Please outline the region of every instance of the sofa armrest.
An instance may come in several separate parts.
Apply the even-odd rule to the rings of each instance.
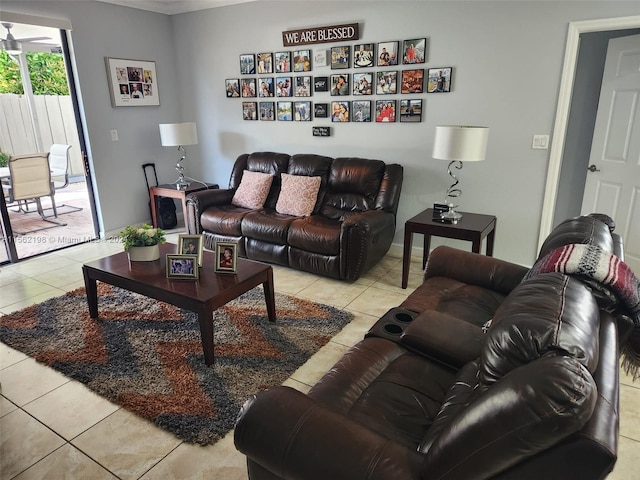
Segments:
[[[300,392],[289,387],[277,386],[261,392],[249,399],[241,409],[235,426],[234,439],[236,448],[251,460],[257,463],[277,477],[326,480],[331,478],[366,479],[418,479],[423,459],[421,454],[396,443],[329,409]]]
[[[433,310],[428,310],[417,316],[407,327],[401,337],[401,343],[413,351],[456,368],[460,368],[480,355],[482,346],[485,336],[481,328],[461,319]]]
[[[369,210],[348,217],[343,221],[341,233],[341,268],[342,278],[346,280],[356,280],[360,275],[378,262],[387,253],[395,234],[396,217],[393,213],[377,210]]]
[[[463,283],[482,287],[505,294],[507,294],[519,284],[528,271],[526,267],[498,259],[445,246],[439,246],[430,253],[425,270],[425,279],[438,276],[453,278]]]
[[[208,189],[188,194],[186,198],[187,214],[187,219],[185,219],[185,224],[187,228],[187,233],[192,234],[199,234],[203,233],[200,221],[200,216],[208,207],[216,205],[225,205],[230,203],[236,190],[234,189]]]

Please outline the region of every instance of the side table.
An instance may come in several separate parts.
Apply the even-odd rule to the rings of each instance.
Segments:
[[[461,212],[463,216],[457,223],[445,223],[433,220],[433,209],[429,208],[406,221],[405,226],[402,279],[402,289],[407,288],[413,237],[413,233],[420,233],[424,235],[422,267],[424,270],[430,249],[431,236],[436,236],[454,239],[472,241],[472,252],[480,253],[481,242],[486,236],[486,256],[492,256],[494,244],[496,224],[497,220],[495,216]]]
[[[193,182],[184,190],[178,190],[174,184],[163,184],[150,187],[149,191],[151,203],[151,207],[152,223],[154,228],[158,227],[157,215],[158,203],[157,197],[168,197],[178,199],[181,201],[183,213],[183,221],[186,223],[187,214],[186,199],[187,194],[203,190],[219,188],[219,185],[210,183],[204,184],[200,182]]]

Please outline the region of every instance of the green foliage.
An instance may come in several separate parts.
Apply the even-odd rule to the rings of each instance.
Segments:
[[[9,156],[7,153],[3,152],[0,151],[0,167],[7,167],[8,163]]]
[[[29,69],[32,86],[34,94],[39,95],[69,95],[65,66],[62,54],[52,53],[28,52],[25,54]],[[5,93],[20,94],[24,94],[19,65],[11,59],[5,51],[0,51],[0,94]]]
[[[150,225],[144,224],[140,227],[132,226],[128,226],[119,234],[124,246],[125,251],[129,251],[130,247],[145,246],[152,246],[157,244],[166,242],[165,233],[164,231],[158,228],[154,228]]]

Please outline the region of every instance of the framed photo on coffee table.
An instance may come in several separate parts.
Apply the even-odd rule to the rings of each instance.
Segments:
[[[197,280],[199,276],[198,263],[198,259],[197,255],[180,255],[166,254],[166,270],[167,278],[176,279]]]
[[[198,259],[198,266],[202,267],[203,251],[203,235],[180,234],[178,237],[178,244],[177,253],[183,255],[197,255]]]
[[[237,257],[238,243],[234,242],[215,242],[215,258],[216,256],[214,271],[217,273],[237,273]]]

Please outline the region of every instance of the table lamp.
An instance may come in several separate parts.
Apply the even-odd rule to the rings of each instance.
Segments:
[[[193,122],[185,123],[159,124],[159,126],[162,146],[178,146],[178,150],[182,152],[182,157],[176,162],[176,169],[178,173],[178,179],[174,183],[177,190],[184,190],[188,188],[191,182],[186,180],[193,180],[185,176],[183,162],[186,157],[184,145],[193,145],[198,144],[196,124]]]
[[[458,206],[453,204],[453,199],[459,197],[462,192],[460,188],[455,188],[460,182],[452,171],[452,166],[459,170],[463,168],[463,162],[476,161],[481,161],[485,159],[489,131],[489,127],[456,125],[445,125],[436,127],[432,157],[436,159],[449,160],[448,172],[455,182],[446,190],[445,201],[448,207],[448,211],[442,212],[441,217],[446,220],[455,221],[459,220],[463,215],[455,210]]]

